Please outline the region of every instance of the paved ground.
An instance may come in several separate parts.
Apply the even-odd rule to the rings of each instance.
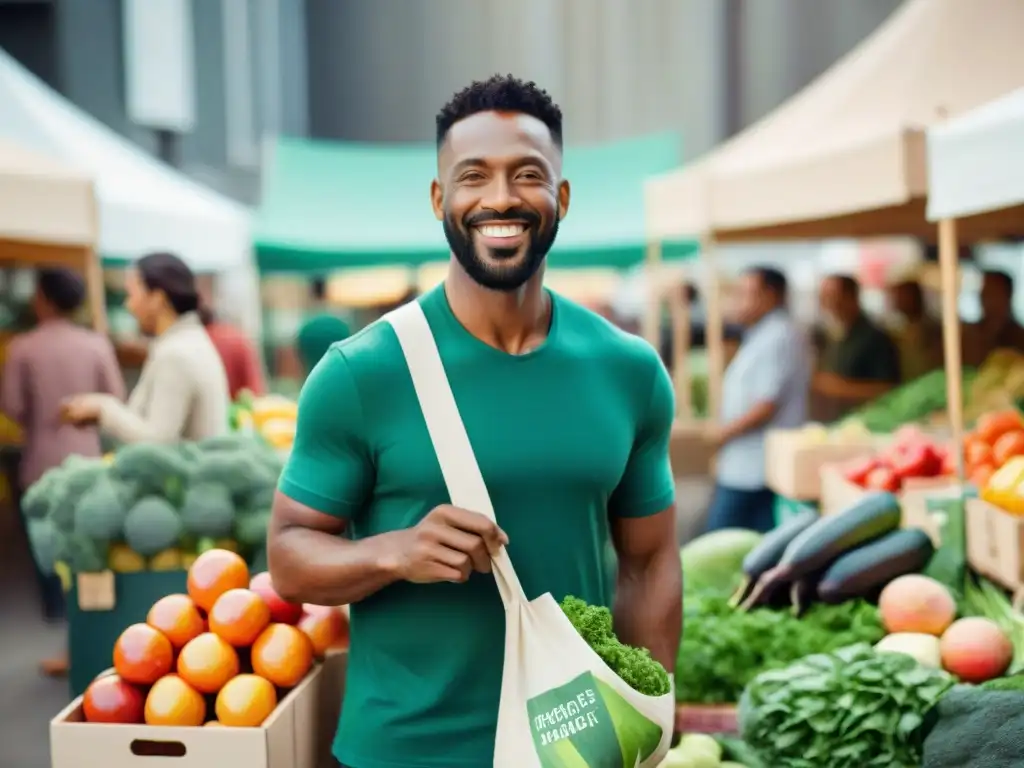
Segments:
[[[49,767],[48,722],[68,702],[67,681],[48,679],[38,673],[38,660],[60,651],[65,641],[64,626],[47,625],[42,619],[26,546],[10,515],[0,512],[0,768],[45,768]],[[684,481],[678,485],[679,503],[679,536],[681,541],[691,538],[693,530],[701,526],[709,490],[706,481]]]

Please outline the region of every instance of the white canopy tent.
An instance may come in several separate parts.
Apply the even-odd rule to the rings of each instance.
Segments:
[[[258,293],[252,255],[250,213],[245,207],[193,181],[155,159],[60,96],[0,50],[0,136],[59,160],[94,177],[99,210],[99,254],[106,260],[129,262],[150,251],[168,250],[182,257],[196,272],[224,273],[227,279],[219,279],[219,305],[241,316],[237,317],[252,333],[258,329]]]
[[[974,216],[1024,205],[1024,87],[948,122],[932,128],[928,133],[928,163],[929,185],[928,218],[933,221]],[[1024,231],[1024,219],[1019,219],[1018,232]]]
[[[809,86],[760,121],[691,166],[651,180],[646,187],[647,231],[653,240],[713,233],[717,241],[832,238],[906,234],[934,236],[934,226],[925,221],[925,199],[928,193],[925,130],[1024,85],[1024,52],[1019,33],[1024,27],[1024,2],[1017,0],[908,0],[883,26]]]

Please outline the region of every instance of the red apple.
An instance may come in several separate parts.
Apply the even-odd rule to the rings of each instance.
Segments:
[[[144,722],[145,697],[141,689],[123,680],[117,674],[106,674],[95,679],[84,692],[82,703],[83,715],[86,722],[97,723],[140,724]]]
[[[270,610],[272,623],[280,623],[294,625],[298,623],[302,615],[303,609],[301,604],[286,601],[275,591],[269,572],[263,572],[255,575],[251,580],[249,588],[263,599]]]
[[[336,648],[347,648],[349,640],[349,621],[347,613],[340,607],[303,604],[304,614],[298,625],[301,630],[307,634],[313,644],[317,656],[321,656],[328,650]]]

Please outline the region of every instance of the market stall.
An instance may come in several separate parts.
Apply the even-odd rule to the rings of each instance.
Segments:
[[[937,227],[924,216],[927,193],[925,129],[1024,84],[1024,53],[1013,31],[1024,24],[1024,6],[1012,0],[985,0],[968,6],[954,0],[911,0],[894,13],[890,20],[831,69],[775,111],[692,166],[650,181],[646,188],[648,232],[654,242],[688,233],[703,236],[706,258],[713,262],[716,243],[741,241],[908,235],[935,240]],[[708,297],[711,408],[717,412],[724,359],[721,344],[720,301],[713,281]],[[944,296],[946,370],[961,370],[954,293],[947,289]],[[948,376],[947,402],[960,402],[959,376]],[[969,222],[960,234],[965,242],[990,233]],[[945,265],[949,279],[955,280],[954,263]]]
[[[249,210],[193,181],[155,159],[60,96],[0,50],[0,136],[55,158],[95,178],[99,221],[98,251],[106,267],[123,267],[144,253],[160,250],[172,251],[184,259],[197,273],[218,273],[216,304],[256,336],[259,331],[259,301],[253,265]]]

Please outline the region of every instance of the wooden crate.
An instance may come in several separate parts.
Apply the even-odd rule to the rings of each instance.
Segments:
[[[965,501],[968,564],[976,571],[1014,591],[1024,586],[1024,517],[1012,514],[982,499],[972,498]]]
[[[708,427],[707,422],[677,420],[673,426],[670,439],[670,461],[674,476],[678,478],[693,477],[705,477],[711,474],[715,449],[707,439]]]
[[[820,471],[822,466],[870,456],[879,448],[880,441],[868,438],[862,443],[831,443],[809,444],[802,436],[800,430],[768,430],[765,447],[766,461],[766,485],[777,494],[799,501],[819,501],[822,497]]]

